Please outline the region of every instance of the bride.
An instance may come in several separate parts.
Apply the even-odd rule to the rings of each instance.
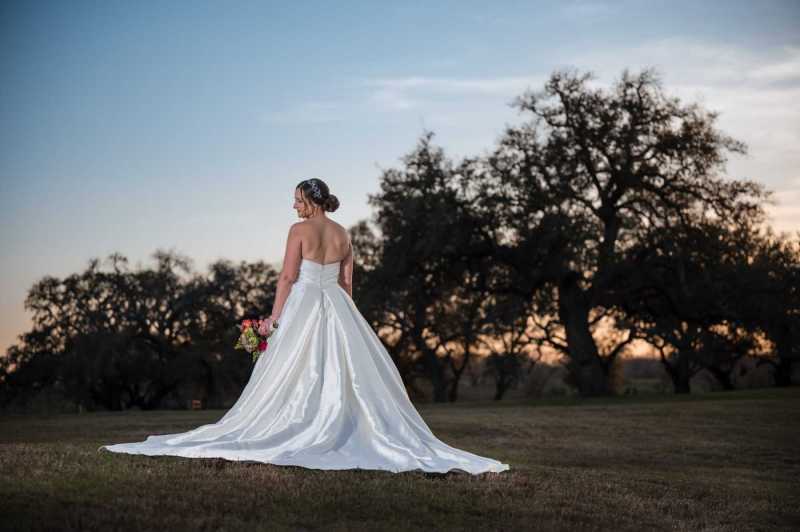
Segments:
[[[267,317],[268,324],[279,320],[280,325],[269,339],[267,349],[258,357],[251,376],[239,398],[219,421],[182,433],[149,436],[145,441],[104,445],[98,448],[120,453],[190,457],[210,457],[321,469],[368,469],[398,472],[417,470],[443,473],[455,468],[472,474],[507,471],[510,465],[449,446],[434,435],[411,402],[392,358],[352,300],[353,249],[347,230],[324,214],[337,210],[339,202],[321,179],[308,179],[296,186],[294,207],[304,220],[291,225],[271,316]]]

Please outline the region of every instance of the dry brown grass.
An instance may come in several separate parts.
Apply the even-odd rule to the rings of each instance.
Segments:
[[[418,405],[436,435],[450,444],[511,463],[511,471],[474,476],[462,473],[437,474],[366,471],[327,471],[210,459],[134,456],[95,451],[102,443],[143,440],[149,434],[181,431],[218,420],[224,411],[179,411],[99,413],[42,417],[0,416],[0,503],[3,529],[70,530],[442,530],[787,530],[800,528],[800,496],[797,491],[800,462],[797,451],[800,390],[745,390],[685,397],[626,397],[592,400],[575,399],[469,403],[449,405]]]

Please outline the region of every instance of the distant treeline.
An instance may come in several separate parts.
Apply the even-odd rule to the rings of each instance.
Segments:
[[[540,91],[521,94],[513,105],[533,116],[527,123],[507,127],[489,153],[452,162],[432,141],[433,132],[425,132],[399,168],[382,171],[379,192],[368,197],[375,214],[350,228],[356,254],[353,300],[379,333],[410,388],[423,377],[434,401],[456,401],[462,377],[479,356],[493,379],[498,400],[529,373],[545,351],[561,354],[567,383],[584,396],[619,393],[620,359],[636,340],[651,345],[677,393],[690,393],[690,381],[701,371],[716,379],[721,389],[732,389],[734,373],[745,358],[767,367],[775,386],[791,385],[800,355],[800,235],[775,234],[767,225],[764,208],[771,194],[757,183],[725,176],[726,156],[745,153],[746,146],[716,129],[716,114],[664,94],[654,70],[626,72],[609,89],[594,88],[589,73],[555,71]],[[204,276],[192,271],[187,259],[158,250],[155,266],[132,271],[120,254],[110,255],[105,269],[94,259],[85,272],[60,279],[45,277],[30,289],[25,306],[34,313],[34,327],[9,349],[0,368],[0,399],[6,404],[23,402],[46,389],[86,408],[154,408],[195,396],[217,405],[238,394],[252,370],[247,354],[232,350],[240,318],[265,315],[272,302],[277,272],[265,263],[215,262]]]

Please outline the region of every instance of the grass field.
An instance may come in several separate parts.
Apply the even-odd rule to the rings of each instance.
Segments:
[[[135,456],[96,451],[100,444],[143,440],[150,434],[184,431],[220,419],[224,410],[97,413],[51,416],[0,415],[0,527],[12,530],[444,530],[781,530],[800,529],[800,389],[764,389],[687,396],[646,396],[583,400],[576,398],[418,405],[421,413],[437,436],[449,444],[510,463],[510,471],[475,476],[456,472],[446,474],[400,473],[361,470],[327,471],[210,459]]]

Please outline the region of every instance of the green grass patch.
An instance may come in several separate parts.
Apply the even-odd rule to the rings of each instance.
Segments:
[[[464,473],[432,474],[354,470],[328,471],[217,459],[138,456],[95,451],[101,444],[142,440],[150,434],[179,432],[219,420],[225,411],[136,411],[44,416],[0,415],[0,502],[3,529],[16,530],[494,530],[788,530],[800,528],[800,498],[798,494],[800,395],[799,389],[762,389],[678,396],[649,395],[585,399],[565,397],[539,400],[481,401],[451,404],[422,404],[417,407],[438,437],[452,445],[510,463],[510,471],[473,476]]]

